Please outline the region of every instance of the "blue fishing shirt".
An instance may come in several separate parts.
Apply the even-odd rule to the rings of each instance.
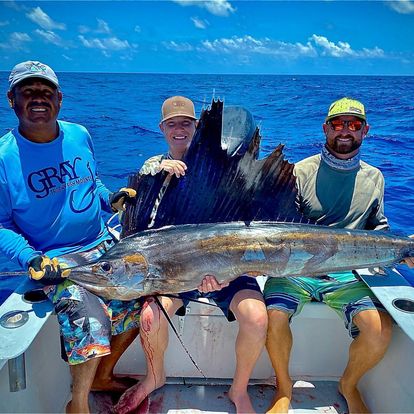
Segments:
[[[23,268],[27,268],[28,262],[38,254],[46,254],[51,257],[73,252],[87,250],[103,241],[111,238],[101,216],[102,209],[111,213],[109,202],[110,193],[97,176],[96,165],[92,140],[87,130],[83,126],[58,120],[60,132],[58,138],[48,143],[35,143],[24,138],[16,128],[0,138],[0,251]]]

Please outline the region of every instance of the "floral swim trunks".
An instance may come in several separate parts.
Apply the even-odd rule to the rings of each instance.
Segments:
[[[269,277],[265,283],[264,292],[265,303],[268,310],[277,309],[289,314],[289,321],[294,316],[300,313],[305,304],[312,301],[316,301],[325,303],[335,311],[344,321],[345,326],[350,336],[354,338],[360,333],[352,319],[360,312],[366,310],[377,310],[386,312],[385,308],[363,281],[357,279],[355,275],[351,272],[344,272],[342,273],[333,273],[325,276],[315,277],[301,277],[275,278]]]
[[[99,357],[110,354],[110,342],[112,335],[117,335],[139,326],[141,303],[139,299],[129,301],[109,300],[99,297],[73,282],[68,280],[60,284],[44,288],[45,292],[54,305],[61,331],[62,353],[62,358],[72,365],[82,363],[92,358]],[[66,256],[59,259],[60,263],[65,263],[69,268],[79,264],[79,260],[86,261],[92,261],[97,259],[114,244],[109,241],[102,243],[90,250]]]

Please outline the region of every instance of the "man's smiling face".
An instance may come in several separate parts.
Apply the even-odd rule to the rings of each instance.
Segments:
[[[55,124],[59,113],[62,99],[62,93],[50,82],[41,78],[30,78],[17,84],[12,91],[8,91],[8,97],[23,129],[34,127],[38,128],[42,125],[48,125]]]
[[[370,128],[364,121],[357,117],[348,115],[342,115],[332,119],[325,124],[323,126],[326,138],[326,146],[333,155],[341,159],[347,159],[351,158],[357,154],[364,138]]]

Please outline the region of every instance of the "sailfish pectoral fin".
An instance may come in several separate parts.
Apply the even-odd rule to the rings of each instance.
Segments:
[[[313,244],[311,243],[306,246],[306,252],[312,256],[304,263],[303,270],[303,275],[305,276],[311,273],[310,269],[315,269],[326,261],[334,256],[339,251],[338,244],[332,241],[332,242],[328,244],[321,241],[317,244]]]

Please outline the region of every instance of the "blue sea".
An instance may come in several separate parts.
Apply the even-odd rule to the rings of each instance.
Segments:
[[[330,102],[344,96],[350,96],[362,101],[366,106],[368,121],[372,127],[362,146],[362,156],[365,161],[380,168],[386,179],[385,202],[385,211],[394,232],[407,235],[414,233],[413,215],[414,207],[414,177],[413,173],[414,149],[414,77],[368,76],[204,75],[91,73],[58,73],[64,97],[60,119],[82,124],[90,131],[94,141],[100,176],[109,189],[115,190],[125,185],[129,174],[136,172],[148,157],[165,152],[167,147],[158,127],[161,104],[166,97],[179,94],[190,97],[194,101],[197,114],[214,99],[223,99],[226,105],[242,105],[252,112],[261,129],[262,139],[261,157],[265,157],[278,143],[284,143],[286,157],[292,163],[319,152],[324,142],[322,124]],[[0,87],[4,94],[4,99],[0,101],[0,131],[2,135],[18,124],[14,112],[9,108],[5,95],[8,88],[6,72],[0,72]],[[9,291],[15,280],[3,278],[0,282],[0,290]],[[399,270],[414,284],[414,272],[400,265]]]

